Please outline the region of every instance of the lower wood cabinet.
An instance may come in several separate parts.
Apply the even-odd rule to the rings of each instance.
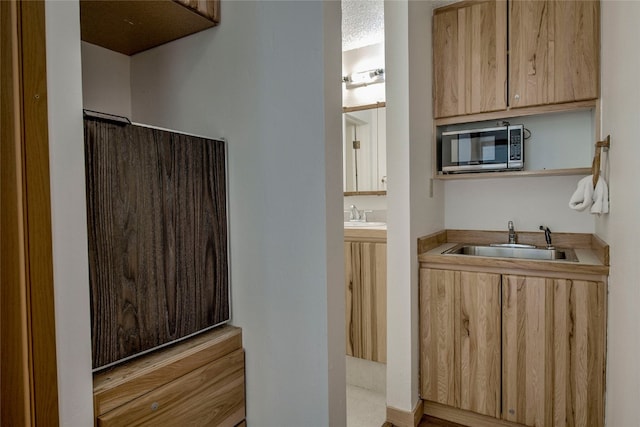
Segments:
[[[604,394],[606,314],[606,291],[605,282],[515,275],[420,268],[420,335],[421,339],[420,388],[422,399],[523,425],[535,427],[556,426],[602,426],[604,421]]]
[[[503,394],[502,399],[504,419],[529,426],[601,426],[604,418],[605,330],[605,287],[603,282],[506,275],[502,277],[503,306],[502,311],[503,367],[502,374]]]
[[[420,276],[421,381],[421,394],[424,399],[498,418],[500,410],[500,274],[493,274],[427,269],[421,269]]]
[[[128,363],[94,376],[94,409],[97,426],[105,427],[120,426],[232,426],[243,425],[245,417],[245,367],[240,328],[225,326],[146,356],[142,356]]]
[[[362,242],[349,241],[344,243],[345,261],[346,331],[346,339],[347,355],[378,362],[386,363],[386,243]]]

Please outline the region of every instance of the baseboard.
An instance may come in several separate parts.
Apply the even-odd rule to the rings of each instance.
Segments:
[[[396,427],[417,427],[419,424],[423,414],[423,401],[420,399],[416,404],[414,408],[411,412],[401,410],[387,405],[386,416],[386,421]]]
[[[463,425],[477,427],[525,427],[524,425],[503,420],[459,409],[433,402],[426,401],[428,402],[423,402],[424,415],[428,415],[437,418]]]

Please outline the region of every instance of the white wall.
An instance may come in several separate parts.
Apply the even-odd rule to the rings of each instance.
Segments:
[[[366,209],[371,210],[378,210],[387,211],[387,200],[386,196],[345,196],[343,202],[343,206],[345,210],[349,208],[349,206],[353,204],[360,210]]]
[[[51,202],[52,214],[54,287],[60,426],[83,427],[93,425],[93,384],[91,370],[91,345],[86,215],[82,102],[79,3],[75,1],[49,1],[45,3],[47,65]]]
[[[247,423],[258,426],[345,425],[345,389],[344,298],[341,212],[342,188],[341,182],[340,131],[340,2],[223,1],[222,25],[132,57],[132,108],[134,121],[210,136],[229,138],[229,162],[233,323],[242,327],[246,352]]]
[[[384,42],[342,52],[342,74],[343,76],[353,72],[379,68],[385,68],[385,47]],[[386,82],[358,88],[348,89],[342,83],[342,105],[347,107],[372,104],[385,101],[386,97],[385,91]],[[386,196],[349,196],[344,198],[344,206],[346,210],[350,204],[354,204],[361,210],[367,210],[386,211],[387,207]]]
[[[385,35],[387,66],[387,160],[389,181],[387,199],[388,203],[387,220],[388,224],[387,241],[388,264],[387,327],[387,405],[409,413],[418,401],[418,283],[417,238],[443,228],[444,224],[442,191],[440,183],[435,183],[434,198],[430,197],[431,158],[431,122],[425,118],[431,117],[431,48],[431,4],[427,2],[403,1],[385,2]]]
[[[583,176],[576,176],[480,179],[445,181],[445,227],[449,229],[470,229],[503,230],[509,220],[513,220],[517,230],[536,231],[542,223],[554,231],[590,233],[595,232],[595,217],[587,212],[580,213],[569,209],[568,202]],[[532,131],[531,138],[525,141],[525,170],[534,170],[590,167],[593,156],[595,136],[595,116],[593,110],[584,110],[509,119],[512,124],[523,124]],[[472,127],[494,126],[496,121],[451,126],[446,130],[461,129]]]
[[[342,76],[357,72],[381,68],[385,69],[384,43],[380,43],[342,52]],[[366,86],[349,89],[343,83],[343,106],[349,107],[372,104],[385,101],[385,82]]]
[[[131,118],[130,57],[83,41],[81,45],[82,59],[82,84],[83,108],[90,110],[122,116]]]
[[[640,58],[630,46],[640,39],[640,2],[602,1],[601,61],[602,65],[602,136],[611,135],[611,146],[607,177],[610,188],[610,214],[597,220],[597,233],[610,244],[611,263],[608,302],[608,336],[606,402],[606,426],[640,426],[640,412],[637,407],[640,394],[640,366],[636,357],[640,349],[640,335],[637,331],[640,320],[640,272],[638,231],[640,227],[640,200],[638,186],[640,181],[637,160],[640,155],[640,145],[637,138],[640,133],[639,107],[640,91]]]
[[[569,176],[565,177],[537,177],[505,178],[446,181],[444,186],[445,190],[445,228],[450,229],[495,230],[507,230],[507,224],[510,220],[514,222],[516,231],[537,231],[540,225],[548,226],[552,231],[590,233],[595,232],[595,216],[588,213],[571,210],[568,206],[569,199],[575,190],[578,182],[584,176]]]

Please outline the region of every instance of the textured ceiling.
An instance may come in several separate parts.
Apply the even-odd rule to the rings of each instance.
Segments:
[[[342,50],[347,51],[365,46],[384,42],[384,4],[383,0],[342,0]]]

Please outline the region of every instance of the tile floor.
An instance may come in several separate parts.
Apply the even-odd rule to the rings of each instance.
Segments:
[[[379,427],[384,424],[386,412],[385,395],[381,393],[356,386],[348,384],[346,392],[347,398],[347,427]]]
[[[379,427],[384,424],[386,417],[386,365],[361,359],[353,358],[347,356],[346,365],[347,376],[346,380],[347,384],[347,427]]]

